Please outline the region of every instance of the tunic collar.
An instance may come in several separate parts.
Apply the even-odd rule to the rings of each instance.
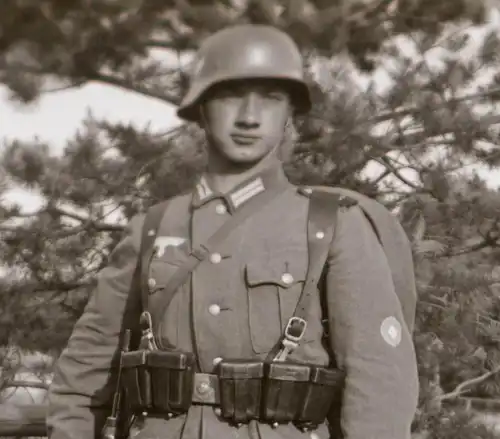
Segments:
[[[224,199],[229,208],[234,211],[248,201],[269,189],[275,188],[283,185],[290,184],[281,165],[275,165],[255,175],[237,186],[227,194],[220,193],[211,188],[210,181],[210,177],[208,174],[201,177],[196,185],[193,195],[192,205],[195,209],[200,207],[214,199]]]

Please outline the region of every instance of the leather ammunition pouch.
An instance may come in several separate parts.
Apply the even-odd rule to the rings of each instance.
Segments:
[[[312,429],[324,422],[328,412],[334,403],[339,400],[344,383],[343,374],[340,370],[311,365],[285,362],[281,363],[266,363],[263,395],[263,419],[271,423],[284,423],[293,422],[300,428]]]
[[[140,350],[122,353],[122,380],[129,405],[134,412],[160,413],[169,416],[185,413],[191,405],[194,382],[194,356],[189,353],[171,351],[149,350]]]
[[[135,413],[146,413],[170,417],[187,412],[192,404],[208,404],[220,407],[220,417],[232,424],[245,424],[255,420],[273,425],[293,423],[299,428],[313,429],[325,421],[328,412],[332,406],[340,397],[344,379],[343,374],[340,370],[311,365],[288,362],[266,362],[258,360],[245,360],[223,361],[219,364],[215,375],[210,375],[210,381],[202,380],[206,387],[205,398],[200,398],[199,392],[194,385],[197,375],[206,378],[208,374],[195,374],[194,369],[194,358],[192,354],[181,352],[153,350],[138,350],[122,354],[122,380],[128,403]]]
[[[218,366],[218,370],[220,395],[221,417],[233,424],[243,423],[247,423],[252,420],[260,420],[262,404],[262,395],[264,372],[264,363],[260,361],[237,361],[222,361]]]
[[[275,426],[292,422],[300,429],[313,429],[325,421],[328,412],[334,403],[339,400],[344,381],[343,374],[340,370],[311,365],[288,362],[277,362],[243,361],[224,361],[220,363],[218,373],[219,377],[221,416],[231,423],[246,423],[255,419]]]

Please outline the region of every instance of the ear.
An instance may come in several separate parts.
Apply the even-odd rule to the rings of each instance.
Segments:
[[[200,102],[197,108],[198,115],[197,122],[198,126],[202,129],[206,129],[208,125],[207,121],[206,112],[207,114],[206,108],[203,101],[201,102]]]
[[[294,142],[296,141],[298,137],[298,133],[294,122],[294,118],[292,114],[288,117],[288,118],[285,125],[285,137],[287,137],[290,141]]]
[[[284,129],[283,138],[279,146],[278,152],[278,156],[280,160],[284,163],[289,162],[293,154],[295,143],[298,137],[297,132],[295,128],[294,120],[291,114],[285,124]]]

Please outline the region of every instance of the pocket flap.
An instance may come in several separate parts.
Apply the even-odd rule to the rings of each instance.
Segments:
[[[274,284],[286,289],[305,281],[306,271],[307,267],[299,266],[301,265],[292,261],[285,263],[283,261],[269,262],[260,260],[256,260],[246,264],[245,270],[246,282],[251,287],[267,284]]]

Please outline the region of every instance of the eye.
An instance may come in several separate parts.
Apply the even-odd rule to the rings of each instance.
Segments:
[[[285,99],[286,99],[286,97],[284,93],[279,91],[271,90],[267,91],[266,90],[263,94],[266,99],[281,101]]]
[[[219,100],[230,100],[234,99],[238,97],[238,94],[236,90],[229,88],[227,89],[223,89],[216,91],[218,92],[214,94],[214,99]]]

